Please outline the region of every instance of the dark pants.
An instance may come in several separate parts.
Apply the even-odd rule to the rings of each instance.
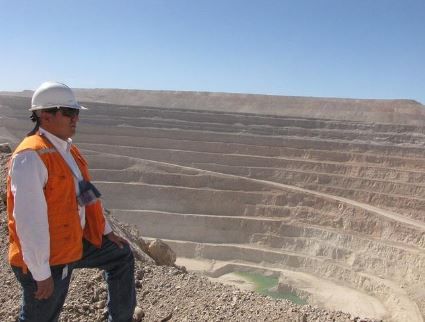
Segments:
[[[23,289],[23,298],[19,321],[44,322],[50,322],[57,321],[68,291],[72,270],[76,268],[99,268],[105,270],[105,276],[108,287],[108,308],[109,314],[108,321],[112,322],[125,322],[132,321],[133,312],[136,304],[136,299],[134,277],[134,258],[131,250],[128,245],[121,249],[107,238],[104,238],[100,250],[85,240],[83,242],[83,256],[81,260],[68,265],[68,275],[62,279],[65,265],[51,266],[51,271],[54,282],[54,292],[50,298],[43,300],[38,300],[33,297],[37,287],[36,282],[29,271],[25,275],[21,268],[11,266],[14,272]]]

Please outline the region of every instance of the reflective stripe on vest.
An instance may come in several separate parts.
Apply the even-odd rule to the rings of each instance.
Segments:
[[[54,148],[44,148],[36,151],[40,157],[41,156],[44,154],[49,153],[51,153],[58,152],[56,148],[52,147]]]

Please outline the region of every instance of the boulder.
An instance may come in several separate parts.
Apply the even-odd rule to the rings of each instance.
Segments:
[[[113,231],[118,235],[126,239],[129,243],[134,255],[137,260],[147,263],[154,264],[154,260],[150,256],[148,248],[148,244],[144,241],[139,232],[136,228],[125,224],[120,223],[115,217],[111,215],[109,210],[105,209],[104,210],[107,218]]]
[[[156,240],[150,242],[149,247],[149,253],[150,255],[155,261],[158,265],[174,266],[175,260],[176,262],[176,253],[165,243],[161,240],[160,239],[156,239]]]
[[[0,145],[0,153],[12,153],[11,147],[10,147],[9,143],[3,143],[1,144]]]
[[[137,306],[135,309],[133,317],[133,322],[138,322],[142,321],[144,316],[145,316],[145,314],[141,308]]]

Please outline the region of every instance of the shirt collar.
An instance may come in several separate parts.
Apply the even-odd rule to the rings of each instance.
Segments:
[[[64,151],[69,152],[72,144],[72,140],[73,139],[69,138],[65,141],[56,136],[44,129],[40,127],[39,130],[40,134],[45,136],[56,148],[61,150]]]

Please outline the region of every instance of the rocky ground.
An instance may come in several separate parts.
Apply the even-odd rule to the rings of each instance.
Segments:
[[[136,276],[138,311],[139,318],[143,315],[142,321],[316,321],[373,321],[367,319],[363,319],[341,312],[329,312],[309,305],[299,306],[284,300],[275,300],[250,291],[241,291],[234,287],[211,282],[207,278],[176,267],[160,266],[144,261],[137,261]],[[103,279],[101,272],[96,270],[84,269],[74,272],[69,293],[60,321],[105,321],[106,285]],[[1,256],[0,267],[0,278],[2,286],[0,290],[0,321],[15,321],[18,313],[20,301],[20,289],[7,262],[8,243],[7,224],[4,201],[4,184],[6,175],[4,166],[9,154],[0,154],[2,188],[1,189],[0,252]]]

